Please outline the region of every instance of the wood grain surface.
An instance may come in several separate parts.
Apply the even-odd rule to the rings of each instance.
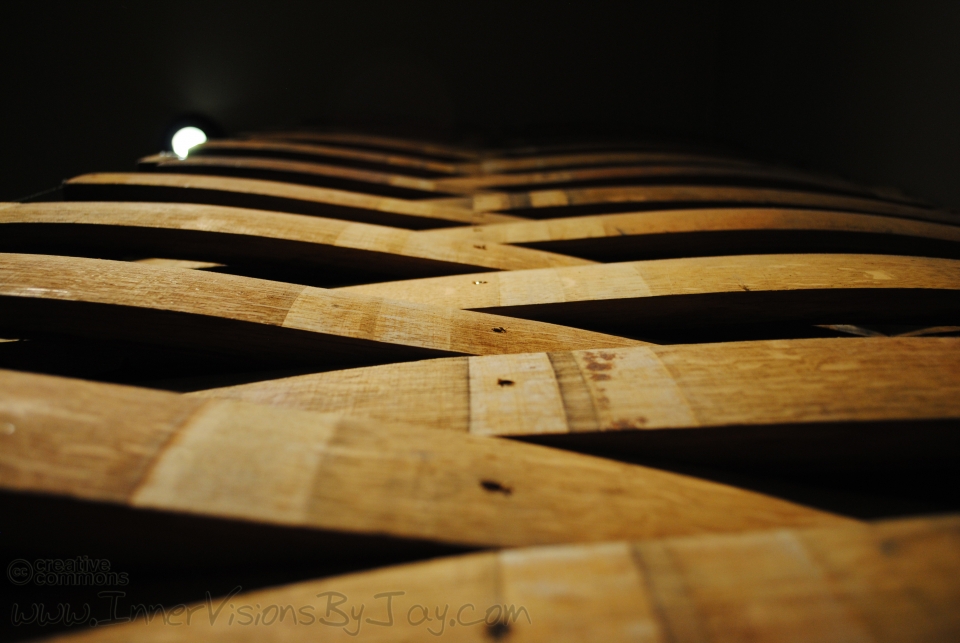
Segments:
[[[526,173],[496,174],[433,179],[311,162],[259,157],[199,155],[181,159],[174,155],[162,154],[140,159],[140,169],[169,172],[237,176],[345,189],[361,192],[406,198],[427,198],[442,194],[471,194],[495,188],[521,190],[598,185],[668,184],[704,180],[736,184],[802,187],[869,196],[879,196],[861,186],[830,178],[810,175],[786,169],[723,164],[681,164],[622,166]]]
[[[926,467],[935,462],[955,462],[960,453],[960,338],[897,338],[878,337],[737,342],[697,345],[655,346],[589,351],[450,358],[312,374],[195,392],[191,396],[230,399],[322,412],[341,412],[383,421],[403,420],[419,426],[451,432],[520,437],[550,437],[549,444],[621,455],[669,457],[681,461],[765,464],[771,466],[802,463],[806,468],[840,468],[848,471],[865,466]]]
[[[539,190],[522,193],[490,192],[470,196],[430,200],[434,204],[471,209],[480,212],[510,212],[534,219],[544,219],[604,213],[672,209],[688,209],[693,206],[734,207],[782,207],[857,212],[894,216],[952,224],[960,224],[960,216],[951,212],[875,199],[817,192],[766,188],[714,186],[710,185],[680,185],[674,186],[630,186]]]
[[[94,259],[3,253],[0,257],[0,331],[13,338],[49,334],[122,340],[191,348],[320,365],[374,363],[462,354],[489,354],[637,345],[634,340],[507,318],[418,305],[289,284],[214,273]]]
[[[219,139],[210,141],[190,149],[190,156],[212,155],[227,155],[260,156],[274,158],[283,158],[334,163],[348,167],[357,167],[385,171],[398,171],[416,176],[429,177],[456,175],[460,171],[458,162],[443,161],[414,155],[314,143],[290,142],[279,140],[241,140]]]
[[[590,261],[496,243],[473,243],[471,239],[446,241],[425,238],[407,230],[308,216],[210,205],[109,202],[50,202],[18,204],[0,210],[0,251],[57,254],[82,254],[100,257],[152,256],[221,262],[288,264],[308,268],[341,268],[340,273],[355,271],[378,274],[381,280],[471,272],[477,269],[497,270],[585,264]]]
[[[960,310],[960,264],[957,260],[879,255],[797,254],[671,259],[445,277],[360,285],[336,290],[342,292],[379,296],[425,304],[474,310],[615,332],[639,332],[649,328],[678,325],[692,326],[725,323],[741,324],[780,321],[819,323],[858,323],[853,319],[907,323],[911,320],[937,325],[954,323]]]
[[[66,199],[92,201],[158,201],[200,203],[309,214],[360,222],[418,229],[468,224],[500,222],[520,220],[515,216],[492,213],[476,213],[465,209],[426,202],[375,196],[326,188],[296,185],[279,182],[225,177],[155,173],[99,173],[79,176],[64,182]]]
[[[338,414],[320,414],[226,401],[194,399],[170,393],[0,370],[0,421],[15,428],[0,433],[0,488],[9,491],[54,494],[149,509],[354,534],[377,535],[470,546],[501,546],[646,538],[788,526],[839,525],[854,521],[757,493],[681,475],[524,444],[354,419]]]
[[[498,189],[504,191],[513,191],[565,187],[571,188],[592,185],[613,185],[654,184],[708,180],[730,186],[741,184],[751,185],[756,183],[774,186],[791,186],[853,194],[877,196],[862,186],[837,179],[809,174],[790,169],[723,162],[671,162],[665,161],[660,163],[643,165],[621,165],[534,172],[490,174],[436,179],[433,183],[437,191],[459,194],[472,194],[483,190]]]
[[[401,174],[312,162],[260,157],[200,155],[181,158],[165,153],[141,158],[138,162],[138,170],[169,172],[183,174],[190,173],[245,177],[327,187],[378,195],[413,199],[433,197],[445,193],[437,187],[434,180]]]
[[[466,555],[334,578],[315,580],[234,596],[217,618],[209,618],[218,601],[187,607],[165,621],[164,616],[56,639],[66,641],[297,641],[318,640],[407,641],[441,637],[454,641],[640,641],[646,643],[779,643],[787,641],[898,643],[949,643],[960,638],[960,516],[950,515],[844,527],[776,530],[730,535],[708,535],[647,541],[537,547]],[[185,613],[196,614],[188,625]]]
[[[432,239],[515,244],[607,262],[657,258],[796,252],[880,252],[921,256],[956,256],[960,240],[960,230],[958,226],[884,216],[820,210],[756,208],[712,208],[612,214],[439,229],[418,233]]]
[[[475,159],[479,154],[476,150],[433,142],[390,136],[382,136],[360,133],[336,132],[317,132],[292,130],[288,131],[256,132],[248,135],[253,140],[286,140],[324,143],[354,147],[402,151],[419,155],[450,159]]]

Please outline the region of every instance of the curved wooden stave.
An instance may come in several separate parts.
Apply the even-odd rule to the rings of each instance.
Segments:
[[[379,275],[381,279],[463,273],[480,269],[501,270],[591,263],[581,259],[493,243],[476,244],[469,241],[434,241],[407,230],[308,216],[208,205],[107,202],[53,202],[18,204],[0,210],[0,251],[53,254],[80,254],[102,257],[150,256],[218,262],[268,262],[314,270],[335,268]]]
[[[461,164],[460,169],[462,174],[494,174],[537,171],[541,170],[586,168],[594,166],[636,164],[681,163],[711,163],[748,166],[753,162],[730,156],[716,155],[678,150],[648,150],[644,151],[590,151],[563,153],[546,153],[516,158],[505,157],[484,159],[475,164]]]
[[[65,643],[85,641],[157,641],[172,642],[257,640],[267,642],[314,640],[320,632],[325,640],[410,641],[434,635],[461,641],[636,641],[690,643],[778,643],[786,640],[915,642],[944,643],[955,640],[960,630],[960,617],[955,607],[960,599],[960,516],[903,519],[846,527],[778,530],[730,535],[709,535],[646,541],[552,546],[470,554],[338,577],[308,581],[232,596],[230,607],[212,619],[212,605],[196,603],[169,619],[144,620],[53,639]],[[184,613],[198,612],[188,625]],[[278,620],[279,611],[286,610],[286,621]]]
[[[181,158],[167,154],[159,154],[142,158],[138,162],[138,169],[145,171],[160,171],[184,174],[189,173],[230,176],[277,181],[367,193],[373,195],[412,199],[435,197],[445,192],[436,187],[435,180],[392,173],[319,163],[260,157],[203,155]]]
[[[906,197],[895,198],[844,181],[778,168],[712,164],[677,164],[605,167],[533,173],[479,175],[449,178],[431,179],[309,162],[256,157],[199,155],[182,159],[169,155],[156,155],[139,160],[140,169],[156,171],[232,176],[320,186],[402,198],[427,198],[445,194],[469,195],[492,189],[509,189],[520,190],[586,187],[592,184],[627,186],[637,184],[666,184],[696,180],[727,180],[730,185],[741,183],[783,187],[815,189],[910,203]]]
[[[708,204],[712,207],[771,207],[844,211],[901,217],[956,225],[960,223],[960,217],[954,213],[881,200],[822,193],[761,188],[686,185],[682,186],[647,186],[543,190],[520,193],[483,193],[467,197],[435,199],[428,202],[451,207],[470,208],[479,212],[509,212],[533,219],[546,219],[576,217],[587,214],[608,214],[614,211],[623,212],[677,209],[690,209],[700,204]]]
[[[342,292],[388,297],[422,304],[488,312],[634,336],[664,328],[783,322],[818,324],[843,323],[919,323],[931,325],[953,325],[960,314],[960,260],[877,255],[797,254],[670,259],[396,281],[385,284],[369,284],[336,289]]]
[[[455,175],[460,172],[459,164],[439,161],[414,156],[335,146],[267,140],[237,140],[219,139],[210,141],[190,149],[190,156],[213,154],[224,155],[260,156],[274,158],[287,158],[311,161],[334,162],[341,165],[384,171],[398,171],[426,178]]]
[[[29,337],[48,334],[122,340],[206,350],[323,367],[377,363],[463,354],[637,345],[635,340],[495,316],[427,307],[290,284],[214,273],[94,259],[37,255],[0,254],[0,328],[10,337]]]
[[[597,215],[423,231],[418,234],[434,239],[514,244],[607,262],[714,255],[808,252],[855,252],[903,254],[953,257],[960,238],[960,227],[951,225],[886,216],[816,210],[758,208],[712,208]]]
[[[778,471],[790,467],[852,471],[862,468],[919,469],[953,463],[960,453],[960,338],[897,338],[878,337],[737,342],[442,359],[304,375],[194,392],[187,396],[236,400],[321,412],[341,412],[386,422],[400,417],[418,426],[442,431],[535,439],[561,448],[591,451],[618,458],[654,458],[690,463],[750,465]]]
[[[626,186],[648,184],[656,185],[700,180],[725,181],[724,185],[735,186],[742,182],[748,185],[761,184],[770,187],[792,187],[796,189],[821,190],[898,201],[911,202],[907,197],[894,198],[890,195],[878,193],[859,185],[829,177],[803,173],[796,170],[774,167],[701,162],[701,163],[678,162],[643,165],[620,165],[564,170],[440,178],[432,181],[436,190],[456,194],[472,194],[482,191],[496,190],[507,192],[554,189],[571,189],[598,186]]]
[[[477,152],[459,147],[414,139],[354,133],[338,132],[288,131],[272,131],[270,132],[255,132],[248,134],[248,138],[256,140],[283,140],[325,143],[350,147],[371,148],[377,150],[389,150],[405,152],[447,160],[472,160],[478,156]]]
[[[339,190],[269,181],[212,176],[153,173],[102,173],[84,175],[70,179],[63,184],[67,200],[102,201],[150,201],[183,202],[230,206],[308,214],[372,224],[420,229],[480,223],[514,221],[522,218],[509,215],[478,213],[428,202],[381,197]]]
[[[749,491],[686,476],[534,446],[353,419],[337,414],[319,414],[226,401],[191,399],[172,393],[0,370],[0,420],[15,427],[0,434],[0,487],[7,492],[50,494],[131,507],[339,533],[407,539],[462,546],[506,546],[722,532],[789,526],[843,525],[856,521]],[[619,491],[599,504],[597,500],[613,487]]]

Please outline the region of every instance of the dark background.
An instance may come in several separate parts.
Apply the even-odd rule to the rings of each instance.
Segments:
[[[185,111],[205,114],[233,133],[247,129],[312,123],[323,126],[364,128],[494,144],[546,136],[609,135],[680,139],[724,145],[765,158],[834,173],[875,185],[893,186],[939,204],[960,208],[960,1],[699,3],[679,0],[617,4],[594,2],[290,2],[183,2],[7,3],[0,9],[2,70],[0,199],[15,199],[57,185],[61,179],[87,171],[131,169],[135,158],[159,150],[163,129]]]

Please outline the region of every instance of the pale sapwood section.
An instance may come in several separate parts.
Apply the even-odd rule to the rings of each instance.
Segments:
[[[14,252],[68,253],[109,251],[114,257],[141,253],[150,256],[228,262],[235,261],[247,262],[266,261],[277,264],[379,271],[393,278],[463,273],[478,268],[499,270],[585,264],[589,261],[557,254],[493,243],[475,243],[471,240],[436,241],[402,229],[309,216],[210,205],[107,202],[52,202],[19,204],[0,210],[0,250]]]
[[[930,250],[946,255],[960,252],[960,226],[874,215],[814,210],[754,208],[717,208],[612,214],[440,229],[417,233],[430,239],[471,241],[478,243],[526,244],[532,247],[605,261],[714,255],[839,251],[875,252],[882,250],[891,254],[909,254]]]
[[[741,534],[707,535],[647,541],[546,546],[466,555],[301,583],[237,595],[214,620],[209,615],[219,603],[192,606],[195,617],[187,624],[184,610],[166,622],[160,617],[54,639],[66,641],[288,641],[325,640],[398,641],[423,640],[432,635],[455,641],[593,641],[661,643],[779,643],[786,641],[865,643],[950,643],[960,638],[960,517],[952,516],[891,520],[873,524],[813,529],[783,529]],[[281,623],[276,612],[290,605]],[[339,612],[328,611],[332,602]]]
[[[691,477],[536,446],[345,417],[225,401],[191,399],[175,394],[0,370],[0,422],[16,427],[0,434],[0,486],[7,491],[51,494],[151,509],[351,534],[377,535],[467,546],[505,546],[645,538],[778,527],[851,524],[855,521],[763,495]]]
[[[257,157],[203,155],[180,158],[166,154],[159,154],[139,159],[138,166],[142,169],[184,173],[190,172],[213,174],[235,172],[259,172],[264,179],[309,184],[313,181],[341,181],[355,187],[355,191],[376,193],[379,185],[397,189],[414,198],[422,198],[445,192],[437,188],[434,180],[385,172],[311,162]]]
[[[579,448],[614,447],[624,454],[663,455],[692,460],[737,460],[773,463],[790,461],[848,469],[879,462],[915,467],[956,458],[960,415],[960,338],[899,338],[878,337],[759,341],[648,347],[541,354],[442,359],[313,374],[195,392],[189,396],[233,399],[324,412],[343,412],[384,421],[406,418],[420,426],[447,431],[511,436],[570,435],[550,444]]]
[[[269,140],[235,140],[219,139],[210,141],[189,150],[191,156],[212,154],[216,155],[227,154],[253,155],[280,158],[294,158],[306,160],[320,160],[383,170],[393,170],[435,176],[453,175],[459,173],[459,164],[403,154],[308,143],[297,143]]]
[[[440,306],[488,312],[617,333],[638,333],[670,326],[707,327],[717,324],[743,324],[779,322],[808,323],[870,323],[919,322],[934,325],[955,323],[960,311],[960,264],[957,260],[879,255],[797,254],[670,259],[455,276],[353,286],[335,290]]]
[[[351,133],[296,131],[278,131],[249,133],[249,138],[256,140],[272,139],[310,141],[351,146],[403,151],[426,156],[455,159],[475,159],[479,152],[461,147],[414,139]]]
[[[305,186],[279,182],[214,176],[153,173],[102,173],[78,176],[64,183],[66,198],[88,201],[161,201],[209,203],[316,215],[367,223],[413,228],[424,228],[520,220],[517,216],[488,213],[476,213],[465,209],[439,205],[426,201],[413,201],[311,186]]]
[[[495,316],[425,306],[258,279],[105,260],[37,255],[1,254],[0,261],[0,328],[31,334],[44,333],[134,341],[321,363],[378,363],[460,354],[493,354],[636,345],[641,342],[613,336]]]
[[[607,187],[542,190],[519,193],[487,192],[465,197],[434,199],[429,202],[450,207],[469,208],[479,212],[509,211],[529,218],[544,219],[603,213],[615,209],[621,211],[689,208],[699,203],[705,203],[718,207],[782,207],[857,212],[926,220],[956,225],[960,220],[958,215],[945,211],[870,198],[771,188],[681,185],[683,186],[645,186]]]

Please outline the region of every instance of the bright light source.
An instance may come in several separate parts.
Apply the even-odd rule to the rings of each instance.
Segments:
[[[180,129],[173,135],[171,143],[173,152],[181,158],[185,158],[191,148],[206,142],[207,137],[203,130],[193,126],[189,126]]]

